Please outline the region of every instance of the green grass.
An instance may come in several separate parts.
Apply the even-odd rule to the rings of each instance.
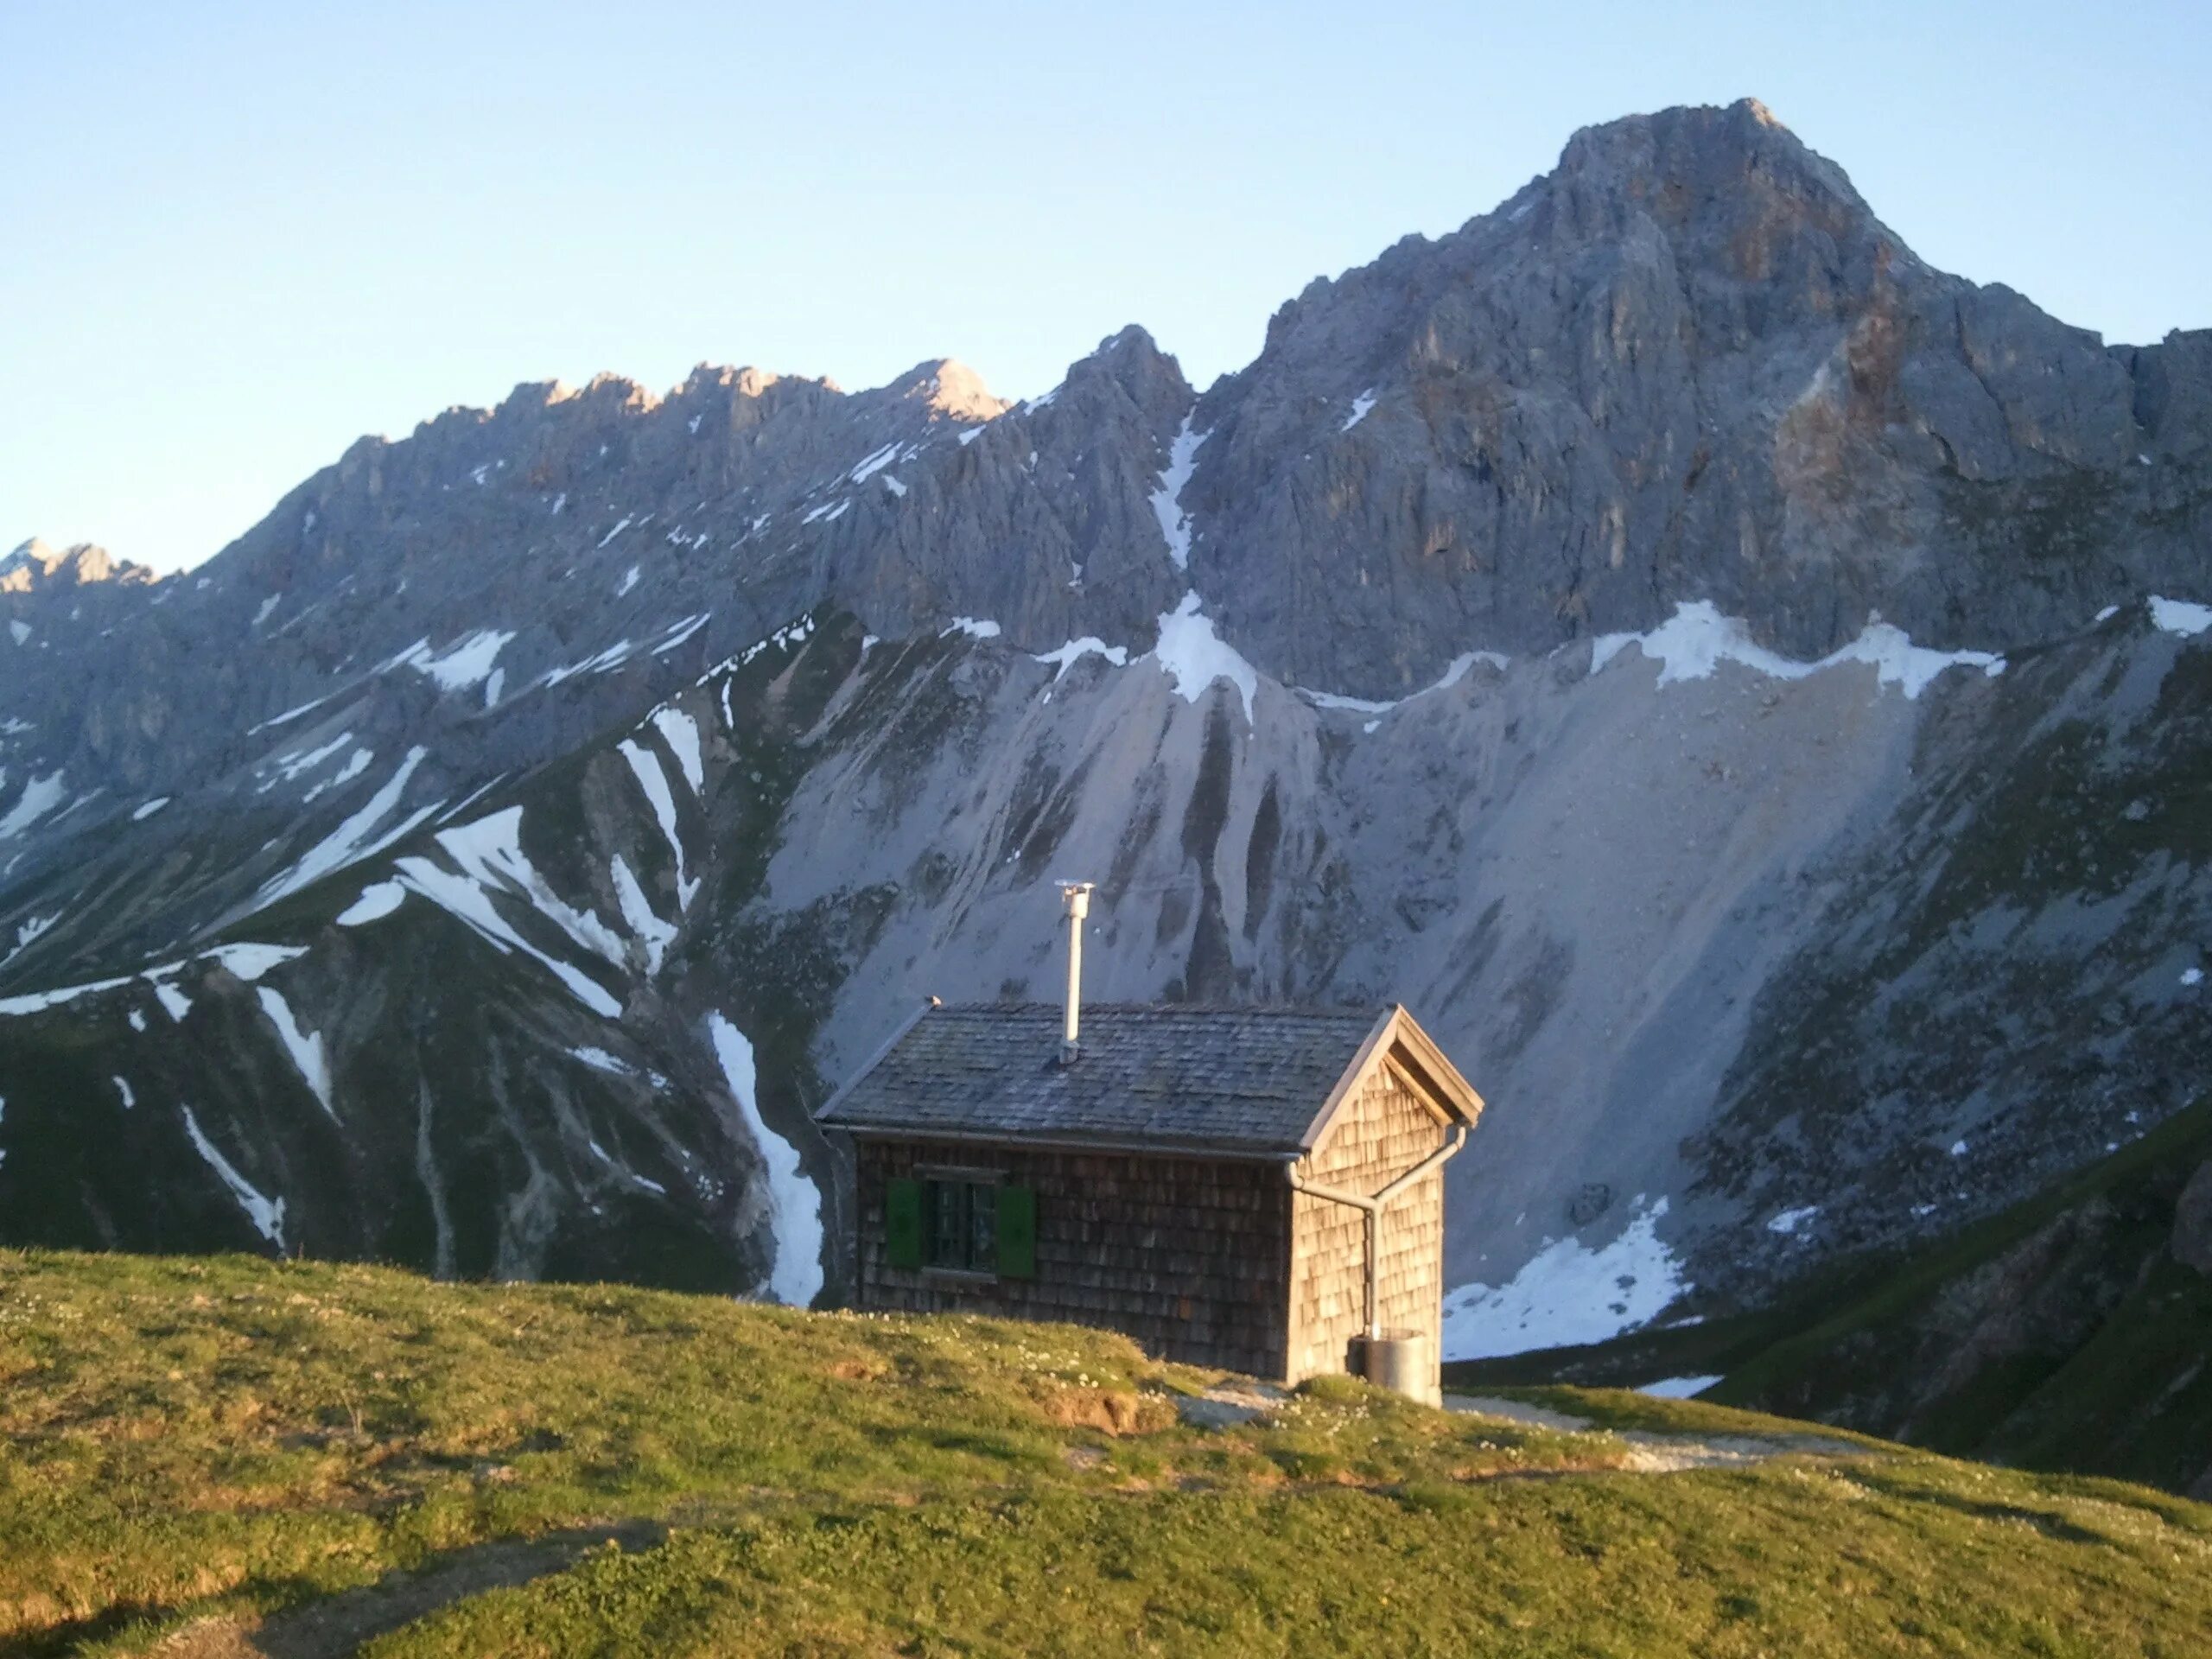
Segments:
[[[1625,1473],[1632,1449],[1614,1433],[1557,1433],[1427,1410],[1340,1378],[1314,1384],[1260,1422],[1215,1433],[1182,1426],[1173,1402],[1211,1376],[1151,1362],[1121,1338],[1062,1326],[801,1313],[605,1286],[441,1286],[393,1270],[257,1261],[0,1253],[0,1653],[247,1653],[255,1627],[411,1569],[466,1562],[469,1546],[632,1520],[655,1525],[524,1585],[470,1586],[369,1641],[370,1654],[1236,1652],[1629,1654],[2193,1654],[2212,1621],[2212,1510],[2133,1486],[1999,1471],[1871,1443],[1854,1457],[1786,1456],[1745,1470]],[[1786,1434],[1803,1426],[1688,1403],[1560,1389],[1544,1402],[1623,1428],[1690,1434]]]

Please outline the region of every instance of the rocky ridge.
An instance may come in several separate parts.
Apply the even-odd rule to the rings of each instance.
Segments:
[[[1748,1296],[1827,1253],[1955,1226],[2172,1109],[2185,1089],[2200,912],[2196,601],[2212,595],[2212,334],[2111,349],[2011,294],[1929,270],[1881,226],[1838,170],[1750,104],[1639,117],[1576,135],[1555,170],[1447,238],[1409,240],[1282,308],[1255,363],[1198,395],[1141,328],[1112,336],[1046,396],[1006,406],[944,361],[874,390],[703,367],[664,398],[611,377],[444,414],[397,443],[365,438],[192,575],[92,583],[89,553],[1,594],[0,912],[0,1183],[13,1236],[171,1248],[239,1243],[391,1256],[448,1272],[614,1273],[791,1293],[836,1233],[834,1169],[806,1111],[918,995],[1011,995],[1050,978],[1053,875],[1099,878],[1096,995],[1409,1002],[1492,1097],[1483,1155],[1454,1173],[1453,1317],[1467,1344],[1556,1337],[1536,1300],[1590,1302],[1601,1323]]]

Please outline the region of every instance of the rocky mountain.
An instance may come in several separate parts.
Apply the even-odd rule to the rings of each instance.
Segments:
[[[1140,328],[1106,340],[1049,394],[1008,406],[947,361],[874,390],[703,367],[664,398],[621,380],[522,387],[494,410],[450,410],[399,442],[365,438],[198,571],[154,582],[92,552],[22,551],[0,578],[0,1237],[24,1242],[376,1255],[454,1274],[621,1276],[805,1299],[840,1283],[836,1170],[808,1113],[919,999],[1054,994],[1058,876],[1097,880],[1087,983],[1098,998],[1408,1002],[1492,1102],[1451,1192],[1451,1344],[1465,1356],[1599,1338],[1632,1324],[1738,1309],[1840,1254],[1944,1236],[2149,1129],[2189,1100],[2201,1069],[2212,574],[2212,332],[2122,348],[1916,260],[1825,161],[1751,103],[1633,118],[1576,135],[1554,170],[1448,237],[1411,239],[1283,307],[1255,362],[1199,394]]]

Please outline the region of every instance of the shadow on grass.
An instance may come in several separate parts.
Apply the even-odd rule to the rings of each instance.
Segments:
[[[255,1626],[244,1619],[219,1618],[181,1627],[161,1644],[161,1650],[201,1659],[340,1659],[376,1638],[456,1602],[488,1591],[518,1586],[568,1569],[594,1550],[611,1546],[634,1553],[662,1543],[668,1529],[658,1522],[634,1520],[609,1525],[571,1529],[531,1538],[494,1540],[449,1552],[414,1570],[391,1570],[372,1584],[321,1597],[271,1615]],[[40,1659],[68,1653],[140,1623],[175,1617],[175,1610],[124,1604],[0,1647],[0,1659]]]

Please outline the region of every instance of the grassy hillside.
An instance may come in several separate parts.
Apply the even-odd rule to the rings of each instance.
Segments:
[[[1635,1383],[1665,1376],[1721,1376],[1707,1397],[1878,1433],[1941,1451],[2055,1471],[2110,1474],[2212,1497],[2212,1277],[2176,1257],[2177,1204],[2191,1176],[2212,1159],[2212,1100],[2192,1106],[2062,1185],[1924,1250],[1843,1262],[1749,1317],[1626,1338],[1606,1344],[1451,1369],[1467,1387],[1548,1382]]]
[[[795,1653],[1914,1654],[2188,1655],[2212,1624],[2212,1510],[2117,1482],[2002,1472],[1872,1442],[1790,1439],[1802,1427],[1711,1407],[1558,1389],[1542,1402],[1596,1421],[1581,1433],[1426,1410],[1341,1380],[1309,1388],[1255,1421],[1211,1430],[1180,1421],[1176,1403],[1215,1378],[1148,1362],[1121,1338],[1063,1327],[801,1313],[707,1298],[598,1287],[448,1286],[363,1267],[0,1252],[0,1655],[159,1652],[168,1656]]]

